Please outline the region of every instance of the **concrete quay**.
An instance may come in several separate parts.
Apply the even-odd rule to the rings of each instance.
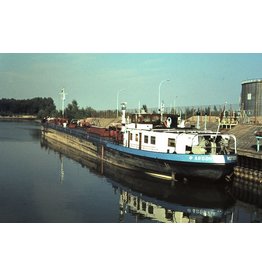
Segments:
[[[261,202],[262,188],[262,145],[259,151],[257,151],[257,141],[256,136],[254,132],[261,131],[262,125],[246,124],[240,124],[232,128],[228,132],[235,135],[237,140],[238,164],[234,169],[234,179],[232,188],[241,191],[241,195],[245,191],[244,195],[248,194],[248,197],[255,198],[257,203],[257,197]]]
[[[233,134],[236,136],[237,142],[237,147],[238,155],[241,156],[257,159],[262,160],[262,146],[261,146],[259,151],[257,151],[257,140],[255,134],[256,131],[261,131],[262,127],[262,125],[244,124],[239,124],[233,128],[228,131],[228,133]]]

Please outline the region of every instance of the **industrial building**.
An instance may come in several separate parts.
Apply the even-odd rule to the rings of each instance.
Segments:
[[[242,82],[241,101],[241,111],[245,113],[248,117],[253,119],[255,123],[261,121],[262,115],[262,79],[255,79],[253,80],[247,80]]]

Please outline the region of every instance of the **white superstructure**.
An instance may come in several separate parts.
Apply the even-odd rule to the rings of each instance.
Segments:
[[[153,129],[153,124],[136,124],[132,123],[125,126],[125,131],[123,137],[123,145],[126,147],[143,150],[149,151],[166,153],[189,154],[217,154],[221,153],[225,154],[228,149],[229,145],[229,140],[235,137],[231,135],[225,134],[218,134],[214,132],[199,132],[188,130],[187,131],[170,129]]]

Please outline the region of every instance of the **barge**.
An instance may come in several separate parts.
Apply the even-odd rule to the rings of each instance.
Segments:
[[[92,126],[85,129],[71,128],[60,126],[50,123],[43,124],[43,134],[55,139],[85,152],[92,157],[101,159],[116,166],[161,178],[174,180],[180,177],[188,179],[199,179],[215,182],[223,179],[232,173],[237,161],[236,139],[234,135],[210,131],[202,131],[192,128],[179,127],[177,117],[172,115],[161,116],[162,121],[157,118],[159,114],[155,114],[151,116],[142,115],[135,115],[134,118],[126,118],[126,103],[122,103],[122,124],[120,129],[113,129],[101,128]]]

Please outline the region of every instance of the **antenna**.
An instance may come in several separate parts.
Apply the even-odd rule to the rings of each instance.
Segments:
[[[65,93],[65,89],[63,88],[59,94],[61,95],[62,105],[62,114],[64,119],[64,112],[65,106],[64,108],[65,99],[65,95],[67,95],[67,93]]]

